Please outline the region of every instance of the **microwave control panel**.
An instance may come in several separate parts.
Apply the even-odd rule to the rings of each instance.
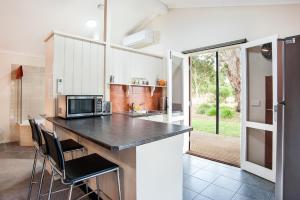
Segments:
[[[102,113],[102,97],[96,97],[95,102],[95,114],[99,114]]]

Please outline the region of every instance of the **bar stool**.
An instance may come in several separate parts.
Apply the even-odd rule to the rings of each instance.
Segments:
[[[47,145],[43,144],[42,134],[39,126],[33,118],[29,117],[29,121],[31,128],[32,133],[32,137],[34,145],[35,153],[33,166],[31,178],[29,188],[27,199],[27,200],[31,200],[31,196],[32,188],[33,184],[37,184],[39,183],[38,195],[38,199],[40,199],[41,192],[43,181],[45,169],[45,164],[48,154],[46,150],[46,146]],[[85,150],[84,146],[71,139],[67,139],[69,140],[64,140],[61,142],[62,146],[62,149],[64,153],[71,153],[73,158],[73,152],[76,151],[80,151],[85,152]],[[37,158],[38,155],[43,158],[42,171],[41,177],[39,182],[34,182]]]
[[[80,199],[96,191],[97,191],[98,199],[100,199],[99,176],[107,173],[116,172],[117,177],[118,191],[119,200],[121,200],[121,194],[120,179],[119,166],[105,159],[97,154],[92,154],[71,160],[65,161],[61,144],[58,139],[55,133],[42,129],[42,133],[44,137],[47,149],[49,153],[49,159],[52,170],[51,180],[50,187],[48,195],[48,200],[50,200],[52,191],[53,184],[53,180],[55,175],[59,175],[63,184],[70,186],[68,200],[71,200],[73,188],[79,184],[92,178],[96,178],[97,189],[89,192],[77,199]]]

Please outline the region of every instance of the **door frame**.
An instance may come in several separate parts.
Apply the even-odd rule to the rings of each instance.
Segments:
[[[241,142],[241,169],[249,172],[264,178],[273,182],[275,182],[276,172],[276,159],[277,125],[277,115],[275,107],[277,103],[277,53],[278,55],[277,47],[278,35],[268,37],[249,42],[241,45],[241,70],[242,76],[241,105],[242,118]],[[248,103],[248,71],[248,64],[247,53],[246,49],[264,44],[272,42],[272,60],[273,92],[273,125],[268,124],[255,122],[247,121],[247,117],[248,111],[247,107]],[[272,143],[272,169],[268,169],[257,164],[247,161],[247,128],[253,128],[265,131],[271,131],[273,140]]]
[[[189,70],[189,56],[176,51],[170,50],[168,52],[168,60],[167,58],[168,66],[168,89],[167,93],[168,99],[168,119],[170,123],[182,120],[184,120],[184,124],[188,125],[189,121],[189,102],[188,104],[189,98],[189,74],[188,76]],[[174,117],[172,114],[173,111],[172,106],[172,91],[173,87],[172,82],[173,84],[172,75],[172,61],[173,57],[183,58],[183,66],[182,64],[183,70],[183,98],[184,102],[183,109],[183,115],[178,116]]]
[[[168,78],[167,82],[168,86],[167,91],[168,100],[167,106],[168,104],[168,109],[167,113],[168,119],[168,123],[175,123],[181,121],[183,121],[184,125],[189,125],[189,105],[190,107],[189,98],[189,56],[179,52],[171,50],[169,50],[168,53],[167,58],[168,74],[167,78]],[[183,89],[183,115],[173,116],[173,111],[172,104],[173,100],[172,96],[173,84],[172,76],[173,70],[173,63],[172,61],[173,57],[177,57],[182,59],[183,63],[182,64],[183,75],[182,79]],[[190,150],[189,149],[189,132],[184,134],[184,142],[183,153],[185,153]]]

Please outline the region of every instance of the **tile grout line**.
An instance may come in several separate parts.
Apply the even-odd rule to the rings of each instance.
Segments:
[[[239,193],[238,192],[244,184],[245,183],[241,183],[241,185],[240,186],[234,194],[232,198],[230,199],[234,200],[235,196]]]
[[[209,162],[206,166],[198,167],[197,165],[193,165],[198,168],[198,170],[188,176],[196,178],[202,181],[205,181],[209,183],[200,193],[196,192],[201,195],[202,195],[202,192],[212,185],[225,189],[225,190],[233,192],[233,197],[230,199],[234,199],[237,194],[238,194],[242,186],[248,185],[252,187],[255,187],[267,193],[268,195],[268,200],[271,200],[274,190],[274,189],[270,192],[268,188],[262,188],[261,189],[260,184],[256,184],[256,183],[260,183],[265,184],[263,183],[269,184],[268,182],[264,182],[264,180],[257,179],[253,179],[255,183],[250,181],[248,178],[256,178],[256,176],[252,174],[245,173],[245,177],[246,179],[243,178],[241,179],[234,177],[228,175],[223,173],[217,173],[210,171],[206,169],[205,168],[209,166],[220,167],[233,172],[239,173],[244,172],[240,169],[231,167],[228,167],[224,165],[220,165],[217,163],[211,163]],[[218,178],[223,177],[235,181],[241,184],[235,192],[234,191],[219,185],[214,184]],[[202,170],[206,172],[218,174],[218,176],[211,182],[207,181],[195,176],[194,175],[200,171],[201,170]],[[210,199],[212,199],[211,198],[204,195],[203,196],[204,196]],[[192,198],[195,199],[196,197]],[[267,184],[266,187],[268,186]]]
[[[200,194],[210,186],[213,184],[211,183],[209,183],[199,194],[207,198],[211,199],[212,198],[205,196],[207,195],[204,195]],[[193,199],[195,199],[194,197]],[[197,194],[197,196],[198,196],[198,195]]]

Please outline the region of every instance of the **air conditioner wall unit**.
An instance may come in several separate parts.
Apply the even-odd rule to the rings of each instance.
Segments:
[[[141,48],[147,46],[148,46],[154,43],[154,32],[151,30],[150,30],[146,29],[148,30],[143,30],[125,37],[123,40],[123,45],[128,47],[135,48]]]

